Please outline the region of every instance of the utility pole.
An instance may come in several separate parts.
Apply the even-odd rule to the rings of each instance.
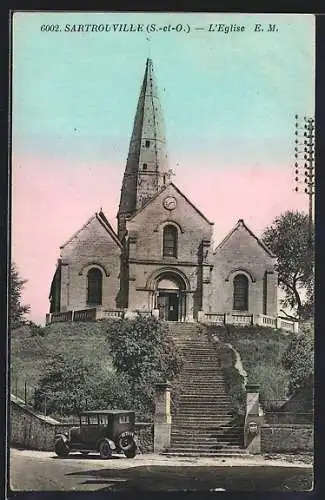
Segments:
[[[295,116],[295,160],[295,183],[296,181],[295,191],[299,193],[299,191],[308,196],[309,202],[309,243],[311,250],[313,247],[313,205],[315,190],[315,121],[313,117],[309,117],[303,116],[303,122],[297,114]]]

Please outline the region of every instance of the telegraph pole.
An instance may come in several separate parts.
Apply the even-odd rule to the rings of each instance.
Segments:
[[[295,115],[295,180],[296,184],[295,189],[296,193],[300,191],[309,197],[309,243],[311,249],[313,246],[313,205],[315,190],[315,121],[313,117],[308,117],[304,116],[302,121],[298,115]]]

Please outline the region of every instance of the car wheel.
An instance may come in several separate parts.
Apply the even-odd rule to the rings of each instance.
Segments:
[[[55,448],[54,446],[55,452],[59,457],[67,457],[69,454],[69,448],[66,442],[62,439],[58,439],[55,443]]]
[[[106,440],[105,440],[100,443],[99,450],[101,458],[106,459],[110,458],[112,454],[112,451],[109,444]]]
[[[137,450],[135,444],[131,449],[125,450],[124,453],[126,458],[134,458],[136,455]]]
[[[132,436],[128,435],[123,436],[123,434],[120,438],[119,442],[119,446],[122,450],[124,452],[130,450],[134,447],[134,441]]]

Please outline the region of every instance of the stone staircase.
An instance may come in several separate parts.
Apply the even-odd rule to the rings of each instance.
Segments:
[[[163,453],[168,455],[201,456],[242,456],[247,454],[243,446],[243,425],[231,412],[231,397],[226,393],[221,364],[220,353],[217,348],[207,337],[204,326],[194,323],[183,323],[169,322],[170,333],[181,352],[184,358],[184,364],[180,379],[182,387],[182,391],[180,395],[177,413],[172,415],[171,447]]]

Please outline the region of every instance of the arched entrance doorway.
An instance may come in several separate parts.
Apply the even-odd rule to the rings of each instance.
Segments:
[[[156,301],[155,308],[159,310],[159,317],[164,320],[169,321],[184,321],[186,316],[186,296],[185,291],[186,287],[182,278],[176,274],[169,272],[160,275],[157,279],[155,289],[156,287],[155,295]]]

